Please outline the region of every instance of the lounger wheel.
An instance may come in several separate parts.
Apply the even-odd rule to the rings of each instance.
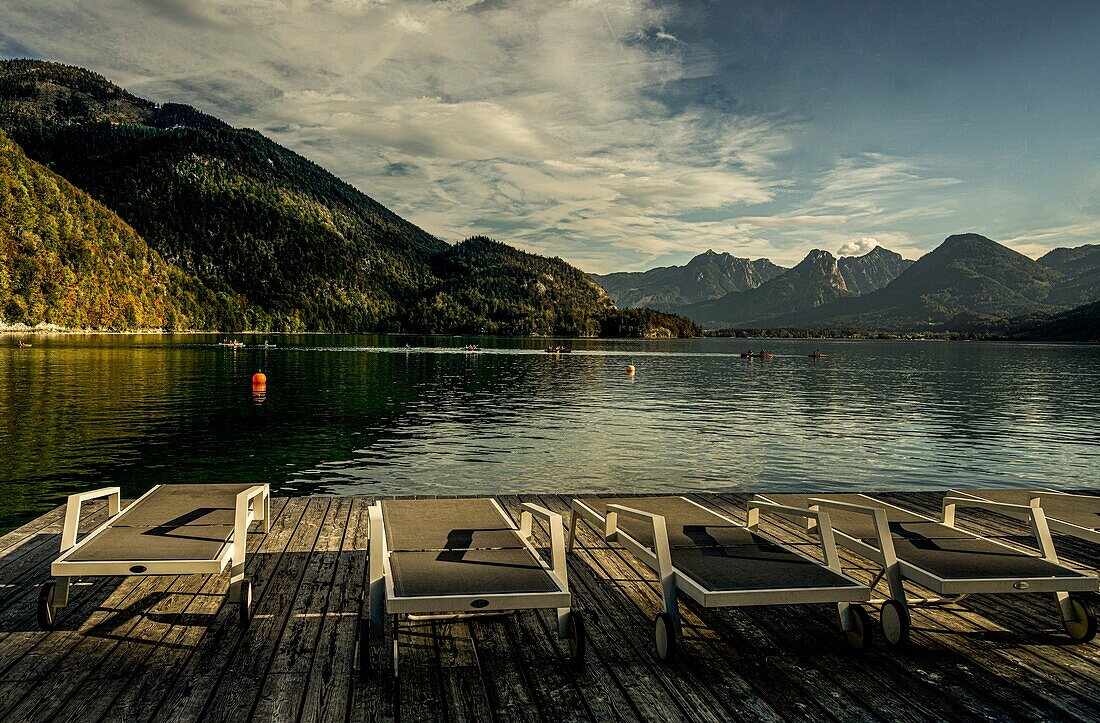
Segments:
[[[53,630],[55,619],[55,609],[54,605],[56,586],[56,581],[50,580],[45,582],[40,586],[37,611],[37,619],[39,628],[44,631]]]
[[[654,624],[655,645],[658,658],[664,662],[670,662],[676,657],[677,649],[677,643],[674,623],[671,616],[666,612],[662,612],[655,615]]]
[[[885,639],[888,644],[896,646],[905,644],[908,640],[911,622],[910,614],[906,606],[896,600],[887,600],[880,606],[880,625]]]
[[[1083,643],[1092,640],[1097,631],[1097,618],[1092,606],[1088,600],[1081,596],[1071,594],[1070,603],[1073,609],[1075,619],[1071,621],[1063,620],[1063,625],[1067,633],[1076,642]]]
[[[580,667],[583,663],[587,645],[587,638],[583,620],[580,613],[572,610],[569,615],[566,630],[566,635],[571,663],[576,667]]]
[[[252,588],[250,579],[246,577],[241,581],[240,586],[239,612],[241,624],[247,627],[252,619]]]
[[[844,632],[848,643],[853,650],[860,651],[869,648],[873,637],[873,629],[870,617],[865,608],[860,605],[851,605],[849,608],[851,627]]]

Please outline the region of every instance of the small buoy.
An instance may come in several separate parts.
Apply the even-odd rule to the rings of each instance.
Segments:
[[[252,377],[252,384],[255,386],[266,385],[267,379],[266,375],[262,372],[256,372]]]
[[[635,374],[635,367],[632,365],[628,365],[626,369],[628,375],[632,375],[631,376]]]

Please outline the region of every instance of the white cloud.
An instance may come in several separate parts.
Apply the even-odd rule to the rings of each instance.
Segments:
[[[7,34],[39,55],[92,67],[135,92],[160,101],[191,102],[238,125],[253,126],[324,165],[406,217],[450,241],[484,231],[541,251],[568,246],[579,238],[592,248],[629,248],[647,254],[709,243],[706,228],[683,218],[691,212],[757,205],[772,200],[780,183],[773,175],[776,157],[790,150],[787,129],[765,116],[720,113],[692,104],[676,107],[661,100],[664,87],[708,73],[705,62],[685,62],[681,41],[666,29],[670,10],[651,0],[581,1],[562,3],[526,0],[504,3],[413,0],[320,2],[237,2],[79,3],[72,1],[43,10],[39,3],[15,2]],[[86,29],[77,36],[55,30],[78,23]]]
[[[818,180],[818,189],[808,201],[810,208],[839,209],[854,215],[880,215],[891,212],[896,219],[898,213],[919,212],[927,217],[931,213],[946,212],[942,201],[945,188],[959,183],[958,179],[928,175],[925,165],[915,160],[891,156],[880,153],[862,153],[854,156],[842,158]],[[921,207],[918,211],[912,207],[912,198],[931,191],[942,205],[935,208]],[[911,200],[902,207],[893,203],[903,194]]]
[[[869,252],[880,245],[879,241],[875,238],[871,237],[863,237],[859,239],[850,241],[839,248],[837,252],[837,256],[861,256]]]
[[[1071,247],[1086,244],[1100,244],[1100,219],[1093,218],[1081,221],[1036,229],[1010,237],[1000,241],[1022,253],[1035,257],[1042,255],[1054,247]]]
[[[39,56],[85,65],[151,100],[189,102],[236,125],[255,127],[336,173],[403,216],[451,242],[482,232],[536,251],[562,256],[596,272],[681,260],[708,247],[794,264],[810,248],[834,248],[865,236],[904,247],[913,243],[897,229],[908,219],[948,214],[954,206],[941,193],[956,180],[933,174],[919,161],[866,152],[845,157],[818,178],[796,182],[784,177],[784,161],[796,150],[798,127],[776,116],[692,103],[669,90],[707,78],[713,72],[706,53],[669,31],[698,20],[674,16],[676,8],[656,0],[489,1],[473,0],[298,0],[101,2],[7,0],[0,48],[18,47]]]

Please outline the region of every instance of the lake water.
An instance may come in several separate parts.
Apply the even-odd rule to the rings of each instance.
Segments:
[[[775,360],[743,360],[737,354],[760,340],[567,341],[576,352],[561,356],[543,353],[548,340],[362,336],[270,336],[274,349],[218,347],[214,336],[91,335],[35,337],[32,349],[15,349],[14,337],[0,338],[0,528],[7,528],[49,509],[71,491],[118,483],[130,497],[154,484],[218,481],[270,482],[278,494],[452,494],[514,492],[616,492],[716,490],[924,489],[982,485],[1100,487],[1100,346],[880,341],[765,341]],[[254,396],[249,378],[260,368],[269,376],[265,398]],[[833,356],[816,361],[806,356],[816,347]],[[480,342],[481,353],[463,353],[462,344]],[[241,337],[253,345],[266,337]]]

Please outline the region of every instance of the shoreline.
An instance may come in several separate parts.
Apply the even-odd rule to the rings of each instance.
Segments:
[[[239,331],[143,329],[117,330],[75,329],[44,323],[34,326],[20,324],[0,326],[0,337],[28,337],[114,335],[198,335],[221,336],[262,335],[292,335],[311,336],[344,335],[413,337],[496,338],[539,339],[662,341],[710,339],[718,338],[743,339],[840,341],[844,340],[921,341],[983,341],[988,342],[1096,344],[1100,342],[1066,339],[1043,339],[959,331],[856,331],[793,329],[731,329],[705,330],[701,337],[602,337],[546,336],[516,336],[485,333],[449,333],[358,331],[351,332],[243,330]]]

